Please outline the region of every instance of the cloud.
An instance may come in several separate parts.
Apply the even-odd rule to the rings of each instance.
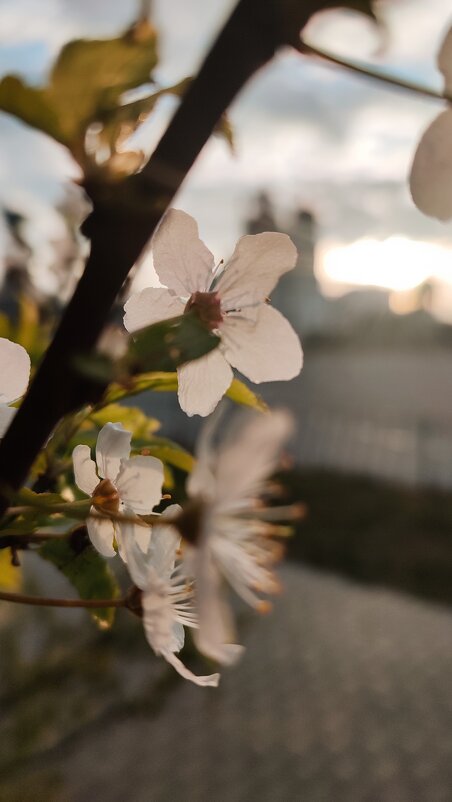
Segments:
[[[446,241],[452,230],[421,215],[412,204],[406,186],[406,177],[417,140],[438,109],[438,104],[398,92],[285,50],[247,85],[231,109],[237,143],[237,157],[232,157],[224,143],[215,138],[208,143],[175,203],[198,217],[203,235],[219,258],[230,254],[257,191],[263,187],[271,190],[283,216],[299,204],[312,207],[320,219],[322,237],[348,242],[361,237],[387,237],[393,234]],[[376,65],[439,86],[440,78],[435,66],[435,56],[450,15],[450,0],[401,0],[381,7],[388,25],[384,49],[377,53],[378,39],[367,21],[355,15],[332,13],[315,17],[307,31],[311,40],[354,58],[372,60]],[[44,74],[62,43],[75,36],[107,36],[115,34],[131,22],[139,2],[103,0],[41,0],[16,0],[15,4],[0,0],[0,39],[8,45],[0,58],[0,72],[17,68],[35,80]],[[74,165],[62,148],[4,116],[0,117],[0,160],[1,196],[31,201],[34,196],[41,205],[52,205],[74,173]],[[159,78],[174,81],[194,72],[234,1],[155,0],[153,17],[161,34]],[[146,141],[156,143],[172,112],[168,104],[140,135]]]

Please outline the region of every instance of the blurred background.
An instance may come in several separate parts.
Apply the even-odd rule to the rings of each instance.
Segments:
[[[0,655],[0,798],[8,802],[150,801],[231,802],[250,800],[325,802],[439,802],[451,799],[452,746],[452,227],[422,216],[410,199],[407,178],[417,142],[443,104],[395,90],[287,49],[247,85],[229,112],[235,147],[213,136],[174,203],[197,218],[202,237],[217,259],[227,259],[241,234],[273,230],[288,232],[301,252],[297,267],[281,281],[271,300],[298,330],[305,350],[305,365],[298,380],[256,388],[270,404],[290,407],[298,420],[283,479],[288,499],[305,501],[308,514],[288,546],[288,561],[281,573],[285,590],[270,618],[258,621],[241,610],[241,627],[247,650],[243,664],[225,673],[218,693],[185,685],[152,656],[137,622],[121,617],[112,632],[97,632],[84,615],[71,611],[0,610],[2,647]],[[77,229],[90,207],[76,183],[79,169],[63,147],[2,113],[0,117],[0,314],[17,326],[27,313],[52,328],[81,273],[87,248]],[[380,70],[441,90],[435,57],[451,21],[449,0],[389,0],[379,5],[380,30],[360,15],[338,11],[314,17],[305,32],[305,41]],[[0,73],[16,73],[39,86],[62,45],[72,38],[115,36],[136,17],[139,3],[107,0],[0,1]],[[149,12],[160,37],[160,62],[155,76],[164,86],[193,74],[233,4],[230,0],[155,0]],[[192,448],[200,422],[183,416],[172,393],[143,396],[142,407],[162,421],[162,433]],[[166,96],[134,137],[134,144],[150,154],[178,102]],[[38,576],[30,560],[27,577],[65,595],[67,589],[50,567]],[[133,289],[146,287],[155,275],[148,253],[134,274]]]

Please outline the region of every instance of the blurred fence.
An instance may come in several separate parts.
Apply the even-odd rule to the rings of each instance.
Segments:
[[[452,428],[441,426],[428,420],[420,420],[416,423],[405,424],[335,415],[328,411],[323,412],[307,410],[299,421],[299,433],[294,453],[297,463],[303,466],[325,467],[350,471],[405,483],[448,488],[452,486]]]

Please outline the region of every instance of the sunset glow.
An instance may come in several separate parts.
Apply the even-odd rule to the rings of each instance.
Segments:
[[[416,241],[398,235],[384,240],[366,239],[358,240],[348,245],[325,247],[320,255],[318,277],[333,293],[341,288],[337,285],[358,286],[373,286],[398,291],[411,290],[431,277],[452,283],[452,248],[435,243]]]

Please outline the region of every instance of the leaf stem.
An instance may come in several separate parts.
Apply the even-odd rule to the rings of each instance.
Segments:
[[[43,597],[0,591],[0,600],[16,603],[38,606],[69,608],[91,608],[89,609],[117,607],[128,607],[128,601],[126,597],[118,599],[74,599],[76,600],[68,599]]]
[[[426,86],[391,75],[385,74],[369,66],[356,63],[338,56],[331,52],[309,44],[301,38],[301,44],[300,51],[305,54],[317,56],[323,60],[339,66],[359,74],[379,81],[388,85],[408,91],[431,99],[440,100],[452,103],[452,95],[446,92],[441,92]]]

